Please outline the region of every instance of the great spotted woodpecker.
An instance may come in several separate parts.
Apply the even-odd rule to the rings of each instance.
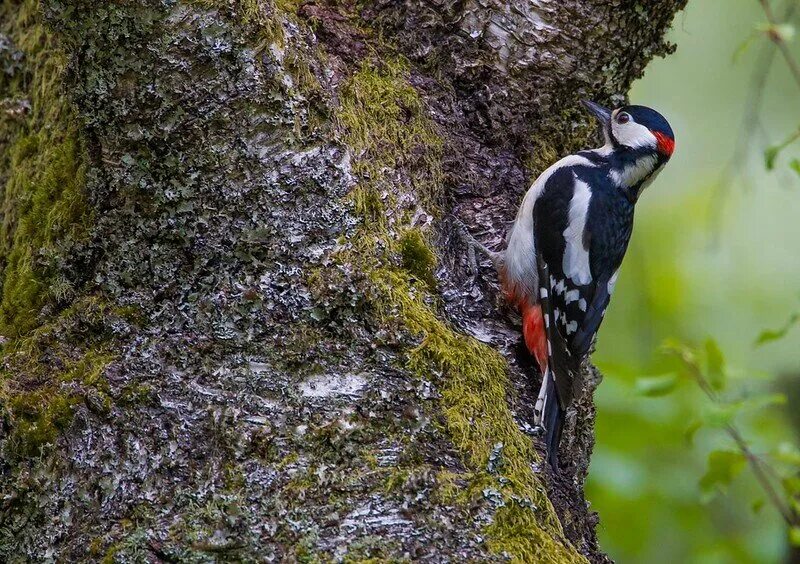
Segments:
[[[582,151],[561,159],[542,173],[527,191],[508,237],[505,255],[499,263],[501,281],[506,295],[521,311],[524,342],[538,363],[543,380],[535,407],[536,423],[545,429],[549,463],[557,470],[557,456],[565,411],[573,400],[581,364],[589,352],[608,305],[633,228],[634,207],[644,189],[662,169],[673,153],[674,135],[666,119],[654,110],[643,106],[629,105],[611,111],[595,103],[584,101],[585,106],[600,120],[606,144],[598,149]]]

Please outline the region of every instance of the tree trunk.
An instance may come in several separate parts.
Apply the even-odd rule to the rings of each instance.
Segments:
[[[310,2],[253,0],[5,0],[0,9],[0,186],[4,186],[0,251],[3,271],[0,313],[4,366],[0,382],[0,560],[212,561],[425,560],[604,561],[582,488],[594,439],[592,393],[601,377],[588,366],[584,397],[572,411],[562,444],[564,468],[556,477],[542,461],[539,439],[530,435],[533,400],[541,377],[519,346],[518,319],[504,304],[488,260],[472,275],[467,250],[449,218],[456,216],[486,244],[498,248],[529,181],[561,155],[594,143],[594,127],[577,103],[584,97],[618,104],[651,57],[671,51],[663,35],[685,0],[551,0]]]

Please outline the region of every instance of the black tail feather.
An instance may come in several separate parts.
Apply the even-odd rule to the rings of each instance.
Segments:
[[[547,396],[544,408],[544,415],[543,420],[546,431],[547,460],[554,471],[558,472],[558,451],[563,427],[564,417],[564,410],[561,408],[556,388],[551,373],[548,372]]]

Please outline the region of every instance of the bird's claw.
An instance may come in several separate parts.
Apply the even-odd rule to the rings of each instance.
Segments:
[[[501,253],[496,252],[489,249],[481,243],[469,232],[464,224],[457,218],[453,215],[452,220],[461,238],[467,246],[467,261],[469,270],[473,277],[477,276],[479,272],[479,266],[476,251],[477,250],[489,257],[496,266],[501,259]]]

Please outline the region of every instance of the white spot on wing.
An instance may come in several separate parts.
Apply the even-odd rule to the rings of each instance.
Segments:
[[[579,300],[579,291],[574,289],[567,292],[566,293],[564,297],[566,305],[573,302]]]
[[[574,185],[574,193],[570,203],[568,215],[568,225],[563,234],[566,244],[562,267],[566,276],[573,280],[576,284],[583,285],[588,284],[592,281],[588,251],[583,247],[583,238],[591,196],[591,190],[586,183],[576,178]]]
[[[607,286],[608,294],[611,295],[613,294],[618,277],[619,273],[619,270],[616,270],[612,276],[609,280]]]
[[[578,303],[578,306],[581,311],[586,312],[587,308],[587,303],[585,299],[581,298]]]
[[[567,335],[569,335],[577,331],[578,326],[576,321],[573,320],[566,325],[566,331]]]

